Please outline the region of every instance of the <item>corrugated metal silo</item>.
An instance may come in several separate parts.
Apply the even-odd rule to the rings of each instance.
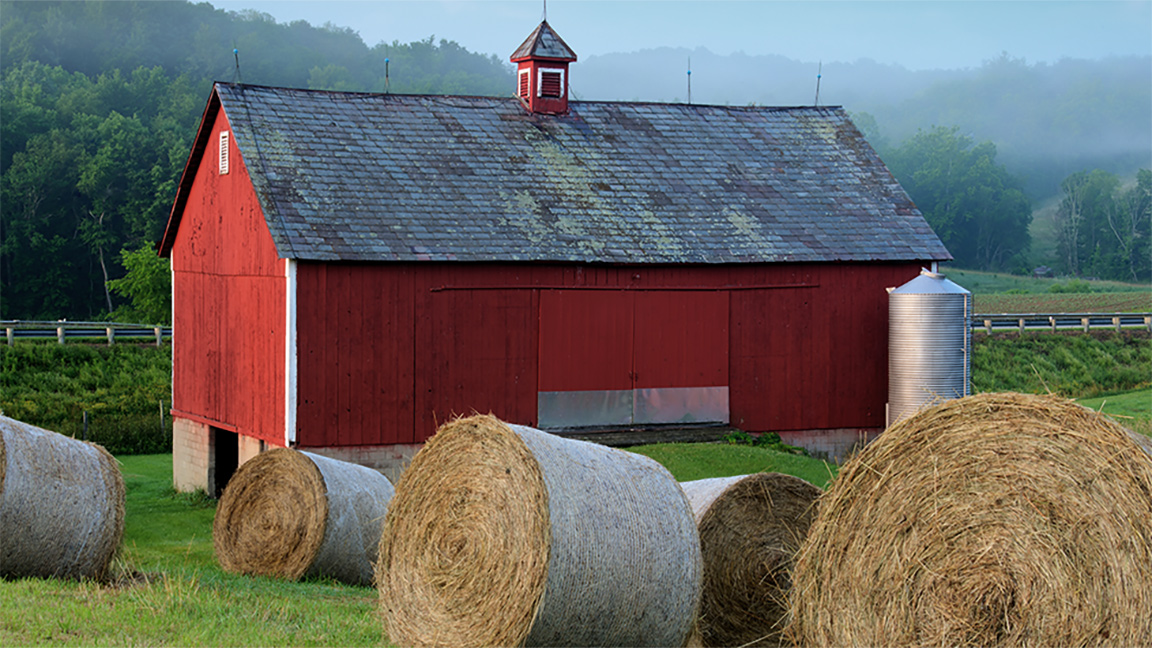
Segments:
[[[922,270],[920,276],[889,292],[889,372],[887,424],[891,424],[937,399],[959,398],[970,394],[972,293],[938,273]]]

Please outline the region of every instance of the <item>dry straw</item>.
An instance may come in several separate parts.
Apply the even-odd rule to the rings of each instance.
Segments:
[[[382,612],[390,641],[403,646],[633,645],[682,646],[691,628],[699,597],[701,562],[698,534],[689,503],[673,477],[660,465],[642,456],[504,423],[491,416],[473,416],[445,424],[417,455],[400,480],[386,520],[376,572]]]
[[[99,446],[0,416],[0,456],[2,460],[0,498],[0,578],[47,577],[104,579],[110,564],[119,547],[123,532],[125,491],[123,479],[115,459]]]
[[[793,562],[811,523],[820,489],[799,478],[778,473],[757,474],[699,480],[681,484],[692,505],[698,525],[703,554],[704,576],[698,628],[700,643],[704,646],[784,646],[783,630]]]
[[[288,578],[325,577],[352,584],[370,585],[384,516],[393,492],[392,484],[380,473],[372,469],[306,452],[282,448],[263,453],[244,463],[230,480],[219,502],[213,528],[213,538],[217,560],[227,572]]]
[[[936,405],[896,424],[846,464],[824,496],[794,571],[789,634],[799,645],[1131,646],[1152,644],[1152,502],[1152,462],[1123,427],[1072,402],[1053,397],[1012,394],[983,394]]]

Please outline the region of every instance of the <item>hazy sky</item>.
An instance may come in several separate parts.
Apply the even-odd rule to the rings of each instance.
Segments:
[[[1031,0],[806,0],[552,0],[547,3],[548,21],[580,57],[666,46],[707,49],[715,53],[777,54],[801,61],[852,62],[862,58],[918,69],[977,67],[1004,52],[1032,63],[1054,62],[1062,58],[1100,58],[1112,55],[1152,55],[1152,0],[1089,0],[1067,1]],[[208,0],[215,7],[236,11],[251,9],[270,14],[280,23],[303,20],[317,26],[328,22],[357,31],[369,46],[382,42],[408,42],[433,37],[455,41],[471,51],[507,57],[538,24],[543,14],[543,0]]]

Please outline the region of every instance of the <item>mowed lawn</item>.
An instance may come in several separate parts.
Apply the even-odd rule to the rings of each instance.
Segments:
[[[114,565],[114,582],[105,584],[34,579],[0,582],[0,646],[50,645],[79,646],[382,646],[389,645],[377,611],[377,592],[374,588],[349,586],[330,581],[288,582],[271,578],[238,576],[223,572],[216,564],[211,540],[215,501],[176,493],[172,489],[171,454],[118,457],[127,488],[126,525],[122,553]],[[664,463],[677,479],[685,480],[767,471],[789,472],[823,487],[836,468],[819,460],[779,453],[762,448],[721,444],[663,444],[632,449]]]
[[[266,578],[236,576],[222,572],[216,564],[211,541],[215,501],[176,494],[172,489],[172,455],[118,456],[127,489],[123,552],[114,565],[115,578],[110,584],[32,579],[0,582],[0,646],[50,645],[73,646],[387,646],[376,608],[376,590],[324,581],[295,583]]]

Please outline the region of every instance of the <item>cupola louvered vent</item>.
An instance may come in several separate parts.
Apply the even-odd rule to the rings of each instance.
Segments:
[[[530,95],[529,85],[530,81],[530,70],[524,69],[519,72],[518,85],[518,96],[524,98],[528,98]]]
[[[563,72],[560,70],[541,70],[540,73],[539,95],[543,97],[563,97]]]
[[[219,175],[229,174],[230,148],[230,134],[227,130],[219,133]]]

